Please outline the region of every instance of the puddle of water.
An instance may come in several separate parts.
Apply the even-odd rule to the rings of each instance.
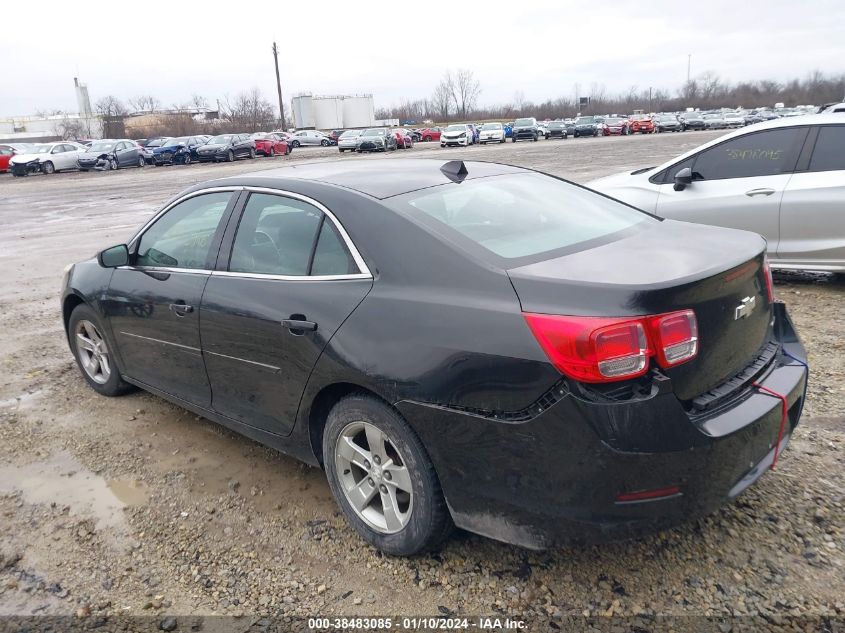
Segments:
[[[124,527],[123,507],[134,505],[142,505],[147,501],[149,494],[147,487],[143,482],[119,480],[108,481],[87,469],[68,452],[52,454],[48,459],[24,465],[12,465],[0,467],[0,493],[20,492],[27,503],[36,504],[47,504],[54,503],[60,506],[69,506],[71,514],[94,517],[98,528],[113,527]]]

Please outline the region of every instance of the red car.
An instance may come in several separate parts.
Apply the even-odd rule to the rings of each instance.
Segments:
[[[628,135],[630,131],[630,124],[627,119],[618,117],[609,117],[604,120],[602,126],[602,132],[604,136],[613,135]]]
[[[280,133],[254,133],[251,137],[255,142],[255,149],[256,153],[268,157],[272,157],[278,154],[286,155],[291,153],[292,147],[288,143],[285,136]]]
[[[397,140],[397,149],[409,149],[413,147],[413,138],[411,132],[407,130],[403,129],[397,129],[393,130]]]
[[[441,129],[438,127],[431,128],[426,128],[419,130],[420,139],[425,142],[436,141],[440,140],[441,133]]]
[[[650,116],[643,114],[634,114],[629,117],[630,128],[630,133],[635,133],[639,132],[643,134],[655,132],[655,126]]]
[[[15,150],[11,147],[7,145],[0,145],[0,172],[4,172],[8,171],[9,167],[9,162],[11,158],[15,153]]]

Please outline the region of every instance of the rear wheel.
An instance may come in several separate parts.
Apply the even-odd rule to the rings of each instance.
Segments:
[[[130,391],[134,388],[122,379],[106,341],[100,321],[95,312],[87,304],[81,304],[72,311],[68,327],[70,345],[83,377],[94,390],[103,395],[116,396]]]
[[[338,402],[328,415],[323,440],[323,458],[328,481],[333,494],[349,522],[366,541],[387,554],[408,556],[437,546],[449,535],[452,523],[435,471],[424,447],[414,432],[397,412],[377,399],[362,395],[353,395]]]

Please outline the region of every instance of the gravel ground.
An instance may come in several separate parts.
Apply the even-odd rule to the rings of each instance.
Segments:
[[[718,631],[805,626],[814,617],[845,619],[845,459],[845,342],[845,286],[827,275],[777,274],[776,294],[787,302],[812,362],[811,385],[803,421],[777,467],[738,500],[709,517],[643,539],[594,547],[531,552],[459,532],[437,554],[409,559],[385,558],[358,539],[340,516],[321,471],[300,464],[155,397],[141,392],[117,399],[102,398],[86,387],[72,360],[62,335],[57,296],[63,266],[126,238],[170,196],[197,181],[302,161],[338,159],[337,150],[299,149],[290,157],[236,163],[0,180],[0,324],[4,333],[0,348],[0,615],[68,615],[98,625],[107,617],[145,615],[155,629],[168,613],[176,616],[183,631],[190,614],[238,614],[238,631],[263,626],[262,616],[477,614],[520,617],[538,631],[614,623],[611,616],[672,617],[672,629],[704,630],[697,616],[746,617],[718,624]],[[712,132],[641,137],[552,141],[450,150],[423,143],[401,156],[478,158],[526,165],[579,181],[659,162],[715,136]]]

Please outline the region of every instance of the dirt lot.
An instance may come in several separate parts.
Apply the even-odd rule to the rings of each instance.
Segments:
[[[57,298],[63,266],[125,239],[171,195],[198,181],[310,160],[354,159],[330,149],[299,149],[290,157],[211,165],[0,179],[0,327],[0,525],[0,614],[77,614],[84,620],[130,614],[153,616],[199,614],[238,614],[244,630],[263,615],[513,614],[525,618],[533,630],[562,629],[567,617],[636,615],[731,616],[762,614],[771,627],[792,616],[845,616],[845,341],[845,286],[826,275],[776,275],[776,294],[786,301],[810,354],[812,383],[802,425],[779,464],[736,503],[707,518],[638,541],[535,553],[458,532],[438,554],[406,560],[385,558],[361,542],[340,517],[321,472],[298,463],[141,391],[116,400],[97,396],[80,378],[63,338]],[[715,136],[711,132],[553,141],[447,150],[430,143],[396,155],[412,157],[462,157],[501,161],[537,168],[578,181],[659,162]]]

